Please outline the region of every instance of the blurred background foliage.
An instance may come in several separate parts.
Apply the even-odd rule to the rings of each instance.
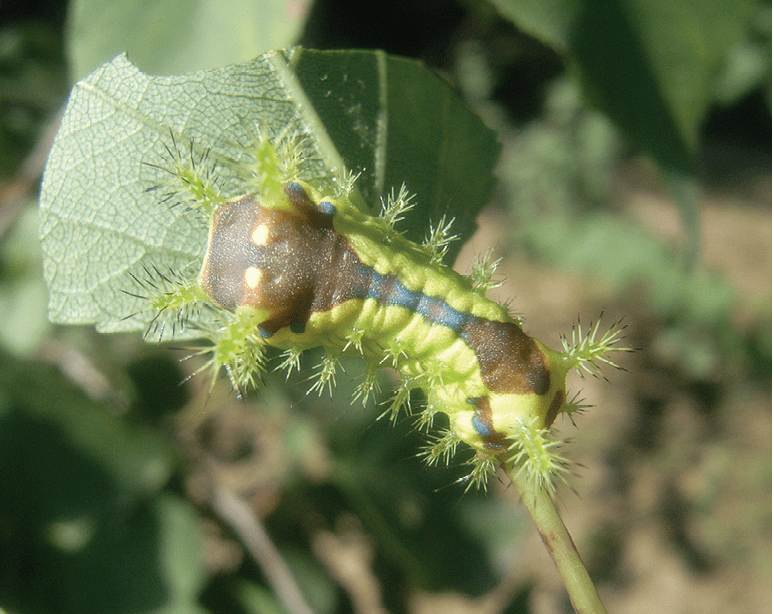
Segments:
[[[770,612],[771,604],[771,3],[748,0],[612,0],[437,0],[370,5],[346,0],[53,1],[0,3],[0,554],[0,609],[10,613],[282,612],[262,567],[212,499],[213,484],[237,494],[262,522],[315,612],[570,612],[561,584],[510,490],[495,482],[487,495],[461,492],[462,467],[425,469],[415,455],[423,440],[403,418],[393,426],[375,421],[380,409],[349,407],[346,381],[332,400],[306,397],[308,371],[288,384],[269,375],[266,389],[245,401],[186,376],[196,368],[181,349],[156,348],[131,335],[99,336],[93,330],[47,324],[37,233],[36,199],[40,173],[71,83],[123,50],[146,73],[169,74],[223,65],[296,43],[326,49],[368,47],[421,59],[444,76],[499,134],[503,147],[497,195],[457,263],[467,271],[473,258],[494,246],[507,284],[495,295],[526,317],[528,333],[548,342],[606,309],[606,320],[626,316],[631,344],[642,349],[627,359],[628,374],[608,374],[612,382],[576,382],[594,407],[574,425],[558,425],[578,474],[560,498],[569,525],[611,612]],[[346,368],[356,381],[358,363]]]

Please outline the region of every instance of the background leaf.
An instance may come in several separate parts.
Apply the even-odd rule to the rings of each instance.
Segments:
[[[310,134],[303,178],[311,181],[348,167],[374,169],[357,184],[369,206],[375,209],[388,181],[405,181],[421,203],[413,214],[424,222],[411,229],[413,238],[422,238],[427,218],[443,212],[460,219],[454,230],[464,238],[472,233],[474,215],[486,202],[493,186],[491,174],[499,148],[491,131],[431,73],[415,62],[394,58],[378,52],[315,52],[297,49],[292,52],[274,52],[242,65],[176,77],[148,77],[120,56],[75,86],[47,165],[41,196],[41,231],[45,275],[50,287],[49,315],[55,323],[96,323],[100,331],[136,330],[139,324],[121,319],[140,309],[140,303],[122,291],[132,291],[130,270],[141,276],[142,265],[196,274],[206,243],[206,226],[180,208],[159,207],[157,195],[146,190],[160,180],[157,172],[142,162],[159,163],[175,134],[179,148],[193,147],[196,156],[209,149],[224,195],[239,196],[238,162],[250,140],[244,121],[260,121],[262,129],[278,134],[293,126]],[[425,92],[421,101],[404,92]],[[417,117],[433,118],[419,124]]]
[[[551,47],[564,51],[569,47],[569,34],[578,14],[583,6],[584,0],[490,0],[502,15],[515,23],[518,27]]]
[[[284,0],[238,0],[224,3],[219,0],[156,0],[152,2],[141,0],[75,0],[70,9],[68,48],[74,81],[83,78],[103,63],[124,51],[140,69],[150,74],[169,75],[211,69],[248,60],[267,50],[289,46],[296,40],[303,25],[306,4],[302,3],[291,4]]]
[[[528,0],[495,0],[494,4],[517,25],[536,35],[550,45],[567,54],[577,78],[589,101],[607,113],[635,146],[650,154],[667,169],[685,174],[691,172],[700,129],[714,96],[714,85],[731,53],[755,15],[756,3],[752,0],[711,0],[697,4],[691,0],[554,0],[549,4]]]
[[[87,398],[51,366],[19,361],[0,351],[0,467],[0,523],[4,529],[0,534],[0,604],[18,604],[22,612],[61,612],[65,614],[117,614],[133,612],[198,612],[196,602],[204,580],[196,515],[188,502],[170,494],[158,496],[178,462],[168,440],[159,433],[111,414],[108,408]],[[18,552],[24,552],[36,562],[28,568]]]
[[[698,4],[690,0],[559,0],[547,5],[528,0],[496,0],[495,5],[516,23],[568,56],[569,63],[588,102],[606,113],[633,146],[652,157],[664,172],[665,182],[682,214],[686,233],[682,257],[689,262],[695,261],[699,247],[699,231],[697,221],[698,193],[694,173],[700,129],[716,94],[716,84],[757,12],[755,0],[711,0]]]

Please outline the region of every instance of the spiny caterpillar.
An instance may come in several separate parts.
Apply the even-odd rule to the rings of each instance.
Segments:
[[[259,133],[247,165],[243,165],[244,195],[230,199],[221,196],[202,158],[180,156],[175,145],[167,165],[154,167],[170,174],[173,186],[165,201],[175,196],[206,215],[209,226],[208,244],[198,277],[190,282],[170,279],[142,281],[156,328],[169,317],[181,324],[193,310],[204,307],[216,317],[199,331],[212,345],[202,350],[214,380],[223,369],[237,390],[254,386],[266,365],[265,350],[270,345],[285,351],[279,368],[298,369],[301,351],[320,346],[326,351],[313,390],[321,391],[334,385],[338,360],[345,355],[362,356],[369,368],[354,397],[366,400],[375,392],[377,370],[392,366],[402,377],[386,412],[394,415],[409,402],[411,389],[422,389],[428,398],[419,416],[420,427],[429,428],[439,412],[448,416],[448,423],[424,451],[429,464],[450,459],[461,441],[476,450],[468,483],[482,485],[503,461],[518,465],[538,484],[551,490],[568,467],[547,435],[558,414],[578,411],[580,404],[567,398],[564,379],[571,369],[594,371],[610,350],[620,337],[620,328],[614,327],[597,339],[598,325],[586,336],[573,332],[572,343],[563,338],[563,351],[554,351],[523,332],[521,324],[502,306],[486,298],[495,268],[479,262],[470,278],[457,273],[440,261],[449,242],[448,225],[442,221],[423,246],[409,241],[394,227],[412,203],[405,188],[389,195],[379,216],[368,215],[353,204],[354,178],[305,183],[298,177],[301,158],[293,146],[274,144]]]

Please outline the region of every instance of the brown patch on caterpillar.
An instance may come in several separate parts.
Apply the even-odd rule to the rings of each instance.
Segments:
[[[558,390],[555,395],[547,411],[545,418],[545,427],[547,428],[552,425],[565,401],[565,392],[562,390]]]
[[[200,277],[202,289],[222,308],[233,311],[240,306],[249,306],[270,311],[272,315],[261,324],[261,333],[267,337],[286,326],[302,330],[312,313],[330,310],[338,304],[356,298],[362,298],[369,279],[367,272],[345,238],[333,229],[332,215],[318,209],[297,184],[289,184],[285,190],[293,206],[291,210],[263,207],[251,195],[221,205],[214,214],[208,248]]]
[[[472,418],[472,423],[476,432],[480,437],[486,449],[496,451],[501,451],[506,450],[509,446],[509,441],[504,435],[495,431],[492,420],[492,411],[488,397],[480,397],[467,400],[477,409]]]
[[[477,318],[468,318],[462,327],[461,336],[474,352],[479,362],[483,382],[491,392],[510,394],[531,394],[542,395],[548,392],[550,385],[550,375],[543,353],[532,338],[525,334],[518,325],[512,322],[498,322]]]

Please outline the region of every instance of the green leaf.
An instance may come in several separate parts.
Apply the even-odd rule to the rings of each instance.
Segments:
[[[76,0],[72,3],[67,43],[72,73],[76,79],[82,78],[103,63],[124,51],[143,70],[151,74],[173,74],[210,69],[248,60],[265,51],[292,45],[299,35],[305,16],[302,2],[292,6],[285,0],[234,0],[225,3],[219,0],[157,0],[150,2],[143,0]]]
[[[142,506],[119,524],[104,527],[84,549],[68,556],[52,554],[51,558],[55,571],[47,578],[65,589],[58,595],[52,591],[62,605],[62,612],[76,614],[128,614],[132,613],[165,614],[203,614],[204,610],[197,603],[205,578],[197,516],[190,503],[169,495],[162,495],[146,506]]]
[[[367,51],[318,52],[302,51],[295,65],[299,79],[336,147],[351,170],[361,173],[360,188],[368,205],[375,211],[379,205],[379,198],[391,189],[405,183],[411,192],[417,194],[419,206],[406,235],[417,242],[423,239],[430,219],[436,223],[442,215],[455,217],[454,231],[462,240],[453,245],[449,255],[454,256],[475,228],[474,219],[487,200],[494,186],[492,171],[500,150],[494,133],[483,125],[481,119],[462,102],[446,83],[414,61]]]
[[[50,328],[47,318],[46,310],[47,290],[43,281],[40,251],[37,241],[38,227],[38,209],[32,201],[23,210],[7,233],[0,248],[0,347],[5,347],[17,355],[28,356],[36,355],[39,351],[41,341]]]
[[[683,260],[694,261],[698,250],[697,197],[698,190],[694,178],[694,160],[702,124],[718,91],[717,84],[737,45],[743,41],[755,14],[755,0],[708,0],[704,2],[689,0],[552,0],[548,5],[534,0],[496,0],[495,4],[518,25],[565,53],[588,102],[605,112],[633,145],[656,161],[664,172],[665,182],[682,214],[687,236],[683,249]]]
[[[550,46],[556,49],[565,51],[568,45],[569,32],[575,19],[583,4],[583,0],[489,0],[501,14],[515,23],[519,28]]]
[[[278,605],[276,599],[269,590],[264,587],[247,580],[238,580],[234,591],[240,605],[246,614],[283,614],[284,610]]]
[[[0,388],[0,466],[15,468],[0,474],[0,515],[14,514],[30,522],[47,523],[78,517],[83,508],[92,505],[99,514],[134,504],[140,499],[155,493],[168,481],[175,463],[174,453],[164,437],[147,429],[120,420],[106,407],[88,399],[50,365],[19,361],[1,351]]]
[[[164,436],[114,415],[109,408],[90,400],[50,365],[20,361],[0,352],[0,467],[0,555],[0,603],[17,607],[19,612],[60,612],[64,614],[201,613],[197,602],[205,577],[196,512],[190,504],[161,490],[169,480],[174,464],[174,453]]]
[[[259,121],[262,129],[277,135],[291,128],[308,134],[302,178],[315,182],[349,168],[366,171],[356,185],[366,205],[376,209],[383,191],[404,182],[418,197],[412,238],[422,237],[430,214],[436,222],[441,212],[460,220],[453,230],[464,238],[473,233],[474,217],[487,200],[493,186],[492,169],[500,149],[492,132],[435,76],[419,64],[377,52],[319,52],[298,49],[268,53],[248,63],[176,77],[148,77],[120,55],[75,86],[46,167],[41,194],[41,234],[45,276],[50,288],[49,317],[57,323],[96,324],[100,331],[136,330],[139,324],[122,319],[143,308],[142,302],[125,293],[136,291],[129,272],[142,276],[142,266],[183,271],[191,278],[197,273],[206,245],[207,229],[194,214],[157,203],[158,195],[146,190],[159,182],[158,171],[147,164],[159,164],[175,140],[180,153],[199,156],[208,150],[224,196],[235,197],[240,194],[239,164],[251,137],[246,124]]]
[[[548,4],[532,0],[495,0],[495,4],[518,25],[566,54],[589,100],[607,113],[625,133],[633,144],[649,154],[666,169],[684,174],[692,171],[692,155],[698,143],[699,130],[715,94],[715,83],[734,48],[744,37],[755,11],[754,0],[710,0],[703,2],[688,0],[553,0]]]

